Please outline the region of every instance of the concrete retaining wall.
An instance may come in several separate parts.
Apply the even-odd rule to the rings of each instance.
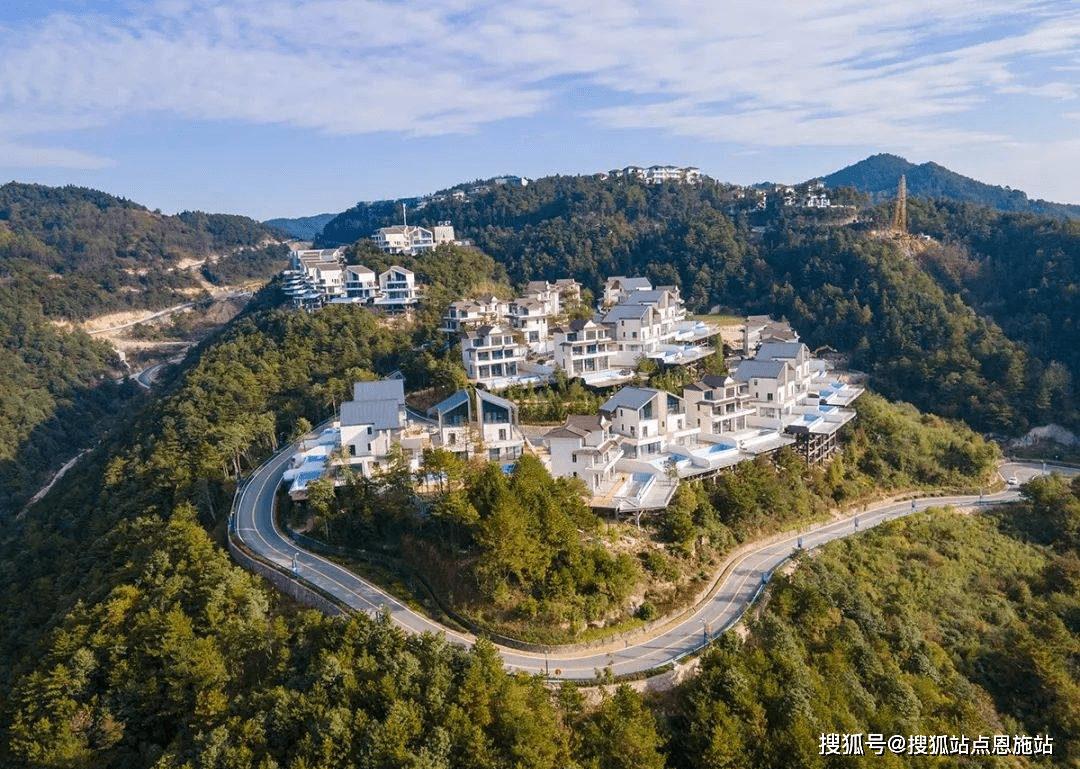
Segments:
[[[342,607],[325,596],[307,587],[292,576],[256,559],[235,543],[230,536],[228,543],[229,553],[242,567],[265,578],[279,590],[302,604],[318,610],[330,616],[341,616],[347,613]]]

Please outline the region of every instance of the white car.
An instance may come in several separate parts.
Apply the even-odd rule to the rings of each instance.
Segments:
[[[1015,475],[1008,478],[1007,482],[1009,486],[1015,486],[1019,485],[1019,480]]]

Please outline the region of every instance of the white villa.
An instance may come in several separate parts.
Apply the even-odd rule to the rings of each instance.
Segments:
[[[398,225],[381,228],[372,235],[372,239],[377,247],[381,250],[389,253],[415,255],[423,251],[435,248],[434,233],[429,229],[417,226]]]
[[[429,409],[428,413],[437,423],[433,440],[434,445],[451,452],[465,460],[481,454],[488,460],[504,464],[515,462],[521,455],[526,442],[519,426],[517,405],[510,401],[478,388],[473,398],[467,390],[460,390]]]
[[[362,265],[345,265],[344,249],[293,251],[290,256],[291,266],[283,272],[282,288],[296,307],[317,308],[327,304],[357,303],[370,305],[391,312],[407,311],[419,302],[420,292],[412,272],[399,266],[394,266],[377,276],[373,270]]]
[[[414,272],[396,265],[378,275],[379,293],[374,300],[374,306],[393,312],[405,312],[419,302],[419,294],[415,279]]]
[[[498,323],[509,316],[509,303],[493,295],[481,298],[455,301],[450,304],[441,330],[447,333],[455,334],[480,325]]]
[[[580,377],[589,382],[593,380],[599,381],[602,377],[598,376],[611,371],[614,367],[613,360],[616,346],[608,326],[591,320],[574,320],[563,326],[552,328],[554,361],[569,377]]]
[[[355,299],[365,303],[374,300],[378,294],[379,288],[375,272],[368,268],[361,265],[345,267],[345,294],[350,299]]]
[[[729,376],[706,375],[699,381],[683,388],[683,397],[686,405],[688,421],[704,435],[727,436],[739,434],[747,429],[747,418],[757,413],[756,409],[748,405],[749,393],[749,385],[735,380]]]
[[[340,443],[346,462],[366,477],[372,477],[389,455],[391,446],[401,441],[408,422],[404,396],[404,383],[400,378],[370,382],[358,382],[354,384],[353,400],[341,404],[339,427],[340,431]]]
[[[619,390],[600,407],[600,413],[611,419],[613,432],[622,436],[623,457],[634,459],[646,459],[663,453],[670,445],[685,445],[692,442],[691,437],[697,433],[697,428],[688,424],[683,399],[662,390],[626,386]]]
[[[546,302],[538,298],[527,296],[512,300],[509,304],[509,322],[512,328],[519,332],[532,353],[539,355],[551,352],[551,340],[549,334],[548,318],[558,313],[551,311],[552,303],[550,296]],[[557,293],[554,297],[554,307],[558,307]]]
[[[603,414],[595,415],[569,415],[564,425],[548,432],[545,437],[551,451],[551,474],[557,477],[572,477],[581,479],[590,493],[594,495],[611,486],[616,478],[615,464],[622,456],[621,444],[611,430],[611,422]]]
[[[528,349],[511,328],[497,324],[482,326],[462,333],[462,356],[468,380],[492,387],[505,386],[504,382],[517,377],[526,359]]]
[[[606,279],[602,301],[604,306],[610,306],[624,301],[631,292],[641,290],[652,291],[652,284],[647,278],[639,277],[614,276]]]
[[[455,242],[455,233],[451,222],[443,221],[430,229],[405,223],[389,227],[380,228],[371,237],[377,247],[386,253],[416,255],[432,249],[441,244]]]
[[[346,297],[346,276],[344,270],[343,249],[295,250],[290,253],[290,267],[283,272],[283,290],[297,306],[318,306],[337,297]]]

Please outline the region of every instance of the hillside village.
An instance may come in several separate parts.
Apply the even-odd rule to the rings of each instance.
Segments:
[[[580,479],[592,507],[618,514],[666,508],[680,481],[711,476],[746,460],[791,446],[809,463],[821,461],[837,448],[839,431],[856,416],[852,405],[863,389],[834,374],[827,362],[813,357],[790,325],[764,316],[750,316],[742,326],[741,344],[728,359],[729,375],[703,375],[678,394],[642,385],[642,369],[660,370],[691,365],[715,353],[720,326],[687,317],[677,286],[653,286],[645,277],[608,277],[596,309],[585,304],[581,285],[570,279],[528,282],[520,296],[508,301],[492,296],[452,301],[443,319],[442,331],[460,343],[462,364],[470,384],[420,413],[407,407],[402,379],[354,383],[352,400],[342,403],[338,417],[317,438],[304,442],[286,475],[291,497],[304,500],[308,483],[343,466],[370,479],[403,459],[413,473],[425,472],[425,452],[439,448],[467,461],[476,458],[499,463],[508,472],[524,452],[538,457],[553,476]],[[420,301],[423,293],[412,272],[395,266],[378,275],[364,266],[345,266],[341,249],[294,252],[283,288],[297,306],[314,307],[329,303],[359,303],[389,312],[407,312]],[[561,426],[522,428],[518,404],[496,393],[515,385],[546,385],[560,372],[609,395],[595,414],[571,414]],[[402,227],[376,233],[372,240],[387,253],[413,253],[434,247],[435,234]],[[453,239],[452,228],[440,232],[440,243]]]

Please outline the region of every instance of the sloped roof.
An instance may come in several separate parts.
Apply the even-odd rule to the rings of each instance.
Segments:
[[[392,400],[404,404],[404,382],[400,379],[385,379],[383,380],[355,382],[353,390],[353,401],[361,401]]]
[[[604,412],[614,412],[618,407],[622,407],[637,410],[643,407],[655,397],[659,391],[654,389],[631,387],[623,387],[606,401],[599,409]]]
[[[762,344],[754,357],[759,360],[782,359],[793,359],[799,356],[801,351],[806,350],[806,346],[800,342],[774,342]]]
[[[342,404],[341,409],[341,424],[353,426],[358,425],[371,425],[377,430],[395,429],[403,426],[400,417],[401,404],[393,400],[386,399],[374,401],[349,401]]]
[[[629,292],[625,300],[625,304],[655,304],[660,301],[664,293],[660,290],[634,290]]]
[[[493,331],[502,334],[510,333],[507,328],[498,324],[493,325],[485,325],[477,327],[473,330],[465,332],[464,336],[469,339],[486,337],[490,335]]]
[[[620,304],[611,308],[603,318],[603,322],[613,322],[626,319],[640,319],[654,308],[648,304]]]
[[[434,415],[446,413],[460,406],[469,402],[469,393],[465,388],[454,393],[442,401],[429,408],[428,413]]]
[[[590,415],[579,415],[573,414],[567,416],[566,425],[588,431],[603,430],[603,418],[600,414]]]
[[[733,378],[739,381],[748,381],[753,378],[759,378],[774,379],[779,377],[790,364],[785,360],[754,360],[744,360],[734,373]]]
[[[500,397],[482,389],[477,389],[476,393],[479,400],[486,402],[499,407],[504,408],[514,413],[518,411],[518,406],[514,402]]]
[[[685,388],[685,389],[703,392],[723,387],[726,385],[730,377],[723,375],[704,375],[701,379]]]
[[[620,288],[624,290],[652,290],[652,283],[647,278],[639,277],[614,276],[609,278],[606,283],[607,287],[612,288]]]

